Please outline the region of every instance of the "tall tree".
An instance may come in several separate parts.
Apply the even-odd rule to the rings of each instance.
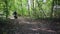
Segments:
[[[8,7],[8,0],[3,0],[5,4],[5,9],[6,17],[7,19],[9,14]]]
[[[54,5],[54,0],[52,2],[51,12],[51,16],[50,16],[52,19],[53,15],[53,11]]]
[[[31,0],[27,0],[28,4],[28,11],[30,17],[30,4],[31,6],[30,1]]]

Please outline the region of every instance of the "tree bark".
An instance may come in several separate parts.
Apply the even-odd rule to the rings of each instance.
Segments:
[[[50,19],[51,18],[53,18],[53,14],[54,10],[53,12],[54,4],[54,0],[52,2],[51,13]]]

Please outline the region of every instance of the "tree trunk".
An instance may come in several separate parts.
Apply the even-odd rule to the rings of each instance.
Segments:
[[[7,19],[9,14],[8,7],[8,1],[6,0],[4,1],[6,5],[5,11],[6,13],[6,17]]]
[[[52,2],[51,13],[51,17],[49,18],[53,18],[53,14],[54,10],[53,12],[54,4],[54,0]]]
[[[22,0],[21,1],[21,6],[22,14],[21,14],[23,17],[23,9]]]
[[[30,17],[30,3],[29,5],[30,1],[31,0],[27,0],[28,6],[28,11]]]

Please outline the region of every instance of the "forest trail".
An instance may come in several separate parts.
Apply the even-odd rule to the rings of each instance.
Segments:
[[[49,28],[50,24],[48,23],[52,21],[47,22],[49,21],[45,20],[33,20],[29,18],[21,17],[17,18],[19,19],[10,19],[7,21],[6,22],[8,23],[4,24],[5,23],[1,24],[4,26],[2,27],[1,28],[1,32],[6,32],[8,34],[57,34],[57,32],[53,30],[51,30],[50,26]],[[58,34],[60,33],[60,31],[58,31]]]

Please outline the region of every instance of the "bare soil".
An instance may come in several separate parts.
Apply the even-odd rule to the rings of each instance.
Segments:
[[[58,21],[50,20],[46,19],[48,20],[43,19],[45,20],[41,19],[32,19],[28,17],[27,18],[25,17],[20,17],[17,19],[0,19],[0,34],[60,34],[60,22]]]

